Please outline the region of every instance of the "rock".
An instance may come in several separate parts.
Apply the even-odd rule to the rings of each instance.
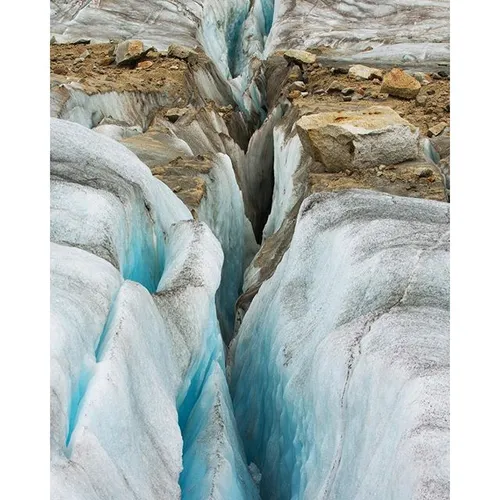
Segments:
[[[443,107],[443,109],[444,111],[449,113],[450,111],[450,103],[449,103],[447,104]]]
[[[83,62],[86,58],[90,56],[90,52],[89,50],[85,50],[79,57],[75,59],[75,63],[79,62]]]
[[[56,37],[53,35],[52,34],[50,41],[50,45],[53,45],[57,43]]]
[[[179,66],[177,65],[172,65],[167,69],[172,70],[179,70]]]
[[[287,80],[292,82],[297,81],[302,79],[302,72],[301,68],[297,65],[293,65],[290,69],[287,76]]]
[[[288,98],[291,99],[296,99],[300,97],[301,97],[301,92],[298,90],[294,90],[288,93]]]
[[[382,80],[383,78],[383,74],[381,70],[375,68],[371,68],[363,65],[358,64],[351,67],[348,72],[349,76],[359,78],[363,80],[371,80],[375,78]]]
[[[151,61],[142,61],[137,64],[137,68],[142,69],[146,69],[151,67],[152,65],[153,67],[153,62]]]
[[[306,86],[304,82],[302,81],[297,80],[292,83],[290,87],[290,91],[294,90],[305,91],[306,91]]]
[[[420,94],[416,97],[415,101],[417,106],[421,107],[425,106],[428,98],[426,95],[422,95]]]
[[[188,47],[176,44],[171,44],[168,48],[167,53],[169,57],[172,57],[185,60],[192,56],[196,56],[196,51]]]
[[[348,102],[352,101],[352,96],[350,95],[343,95],[342,97],[344,102]]]
[[[416,158],[418,153],[418,142],[419,134],[418,129],[402,118],[389,107],[381,106],[361,107],[357,110],[343,110],[303,116],[296,123],[297,130],[305,150],[313,159],[322,163],[326,172],[338,172],[348,169],[371,168],[381,164],[390,165]]]
[[[119,66],[122,65],[126,65],[139,60],[147,54],[151,48],[145,49],[143,42],[139,40],[128,40],[118,44],[116,48],[115,55],[116,64]]]
[[[348,74],[349,70],[348,68],[343,67],[340,67],[336,68],[332,68],[331,71],[334,74]]]
[[[376,85],[380,85],[382,83],[382,79],[374,78],[372,81],[372,83]]]
[[[405,99],[412,99],[417,96],[421,88],[421,84],[414,78],[399,68],[395,68],[386,74],[383,80],[381,91],[393,96]]]
[[[326,90],[324,89],[318,89],[314,91],[313,94],[318,95],[322,95],[326,94]]]
[[[312,64],[316,62],[316,55],[309,52],[300,50],[291,49],[284,52],[284,57],[287,61],[299,64]]]
[[[350,87],[346,87],[341,90],[341,94],[345,96],[352,95],[355,91],[355,89]]]
[[[332,93],[337,91],[341,91],[343,89],[343,85],[339,82],[336,80],[335,80],[331,82],[331,83],[326,90],[327,90],[328,93]]]
[[[305,97],[309,95],[309,93],[307,92],[302,92],[300,93],[302,97]]]
[[[66,75],[68,72],[67,67],[62,64],[56,64],[52,66],[52,72],[56,74],[62,75]]]
[[[446,122],[441,122],[429,128],[427,133],[428,137],[434,137],[439,135],[444,131],[447,126]]]
[[[417,81],[423,85],[428,85],[432,80],[431,76],[425,73],[421,72],[415,72],[414,71],[413,76]]]
[[[165,115],[167,119],[171,122],[174,122],[182,116],[188,111],[188,108],[171,108],[166,111]]]
[[[389,94],[384,92],[380,92],[378,95],[378,99],[384,100],[388,98],[389,96]]]

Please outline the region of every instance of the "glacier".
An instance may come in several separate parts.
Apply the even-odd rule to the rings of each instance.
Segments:
[[[290,246],[272,277],[265,281],[251,303],[230,350],[230,383],[236,417],[249,461],[256,463],[262,473],[260,492],[263,498],[295,499],[304,498],[448,498],[449,368],[449,209],[446,203],[398,197],[364,190],[351,190],[311,195],[302,204]]]
[[[432,199],[404,198],[389,190],[406,190],[406,185],[378,185],[371,190],[326,188],[330,193],[317,194],[322,166],[305,151],[295,125],[300,116],[325,112],[331,103],[291,99],[287,90],[295,67],[282,56],[285,49],[311,49],[319,62],[298,74],[304,79],[323,66],[332,71],[350,62],[401,66],[433,71],[449,62],[448,0],[363,2],[299,0],[125,0],[51,0],[51,28],[56,43],[113,44],[126,39],[140,39],[166,59],[173,44],[194,49],[192,59],[174,58],[183,79],[131,92],[110,85],[108,92],[89,81],[54,74],[51,83],[51,482],[52,499],[317,499],[448,499],[449,493],[449,205]],[[423,140],[419,154],[436,168],[441,159],[431,140]],[[408,192],[408,196],[442,199],[427,176],[414,182],[428,183],[430,192]]]

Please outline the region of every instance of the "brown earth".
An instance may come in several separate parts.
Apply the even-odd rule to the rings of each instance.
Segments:
[[[116,45],[109,43],[104,44],[55,44],[50,46],[50,60],[51,82],[60,84],[71,82],[77,82],[82,86],[87,94],[103,93],[112,91],[123,92],[132,91],[151,92],[162,92],[167,89],[180,95],[187,94],[188,85],[186,81],[188,65],[184,60],[169,57],[164,53],[153,50],[149,51],[142,61],[138,61],[130,66],[116,66],[113,54]],[[146,61],[152,64],[144,64]]]

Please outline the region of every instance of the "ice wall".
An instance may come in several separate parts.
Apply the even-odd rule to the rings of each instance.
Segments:
[[[251,304],[231,348],[231,386],[237,422],[249,461],[256,463],[262,473],[261,497],[285,499],[346,498],[445,499],[449,496],[448,462],[449,414],[448,409],[449,207],[446,203],[397,197],[375,192],[356,190],[310,196],[303,202],[291,244],[273,276],[265,282]]]
[[[193,490],[199,498],[258,498],[237,436],[224,370],[224,351],[216,312],[215,295],[220,283],[223,256],[220,244],[206,225],[192,220],[188,210],[166,185],[155,179],[135,155],[115,141],[71,122],[52,120],[52,174],[51,343],[51,451],[52,497],[56,499],[77,498],[113,499],[194,498]],[[197,481],[201,470],[204,481]]]
[[[231,161],[227,155],[220,153],[215,157],[214,166],[208,175],[207,190],[206,196],[201,201],[198,214],[200,220],[206,222],[221,243],[225,258],[221,279],[222,286],[218,290],[216,300],[224,339],[228,345],[232,338],[234,327],[234,306],[241,291],[244,271],[257,250],[255,240],[251,226],[245,215],[242,195],[237,184]]]

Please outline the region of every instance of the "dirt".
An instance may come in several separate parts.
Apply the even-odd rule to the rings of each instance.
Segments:
[[[51,82],[57,84],[72,82],[80,84],[87,94],[93,94],[113,91],[122,92],[132,91],[151,92],[163,92],[167,91],[181,95],[187,93],[186,77],[189,65],[183,60],[169,57],[164,53],[153,50],[147,53],[142,61],[138,61],[128,67],[119,67],[115,65],[113,53],[116,45],[109,43],[104,44],[55,44],[50,46],[50,60]]]
[[[307,79],[306,90],[310,95],[304,97],[300,96],[294,99],[294,105],[311,108],[317,107],[325,111],[330,103],[344,103],[344,98],[340,91],[341,88],[352,87],[357,94],[364,96],[361,101],[371,105],[378,104],[388,106],[395,110],[400,116],[419,128],[422,134],[426,135],[429,128],[441,122],[446,123],[449,127],[450,121],[449,105],[450,101],[450,80],[433,80],[429,74],[430,83],[422,86],[419,96],[426,96],[425,105],[418,105],[416,99],[408,100],[390,96],[379,98],[381,84],[373,81],[359,81],[345,74],[332,74],[330,68],[307,65],[304,69],[304,75]],[[330,93],[326,95],[315,95],[314,91],[324,90]]]

